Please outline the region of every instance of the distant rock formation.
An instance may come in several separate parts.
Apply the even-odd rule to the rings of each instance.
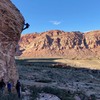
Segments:
[[[93,31],[85,33],[82,33],[78,31],[76,32],[66,32],[58,30],[53,30],[45,32],[38,34],[35,33],[31,34],[27,34],[22,36],[20,42],[19,40],[20,57],[33,57],[31,58],[38,57],[36,58],[45,57],[52,57],[50,58],[58,57],[62,58],[63,57],[71,59],[79,59],[94,58],[100,58],[100,31]]]
[[[24,19],[22,15],[21,15],[19,10],[15,7],[10,0],[0,0],[0,79],[2,79],[2,78],[7,82],[9,80],[13,81],[11,82],[16,82],[16,81],[18,78],[18,74],[15,64],[14,55],[15,57],[16,45],[17,45],[20,38],[20,34],[22,30],[24,23]]]

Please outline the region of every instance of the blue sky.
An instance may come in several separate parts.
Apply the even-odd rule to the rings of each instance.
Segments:
[[[45,31],[59,29],[59,30],[70,31],[79,31],[84,32],[92,30],[99,30],[100,28],[100,0],[10,0],[13,2],[23,15],[25,19],[25,22],[28,22],[30,24],[30,28],[23,31],[23,33],[43,32]]]

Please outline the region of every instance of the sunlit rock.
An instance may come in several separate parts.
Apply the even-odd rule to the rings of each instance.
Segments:
[[[10,0],[0,0],[0,79],[2,79],[2,78],[7,82],[9,80],[13,81],[11,82],[16,82],[16,81],[18,78],[18,73],[16,67],[14,58],[16,50],[16,46],[20,38],[20,34],[22,31],[22,30],[24,23],[24,19],[19,10],[15,7]]]

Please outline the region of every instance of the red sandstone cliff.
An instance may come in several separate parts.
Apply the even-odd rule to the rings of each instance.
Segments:
[[[78,59],[85,58],[93,58],[95,57],[100,58],[100,31],[93,31],[85,33],[82,33],[78,31],[76,32],[66,32],[58,30],[53,30],[45,32],[38,34],[27,34],[22,36],[20,41],[19,42],[19,49],[22,50],[20,56],[23,57],[59,57],[74,58],[72,59],[76,58]]]
[[[17,69],[15,63],[15,51],[16,45],[17,45],[20,38],[20,34],[21,34],[24,23],[24,19],[22,15],[19,10],[15,7],[10,0],[0,0],[0,79],[2,79],[3,78],[5,82],[12,81],[12,83],[16,83],[16,82],[18,79],[18,74]]]

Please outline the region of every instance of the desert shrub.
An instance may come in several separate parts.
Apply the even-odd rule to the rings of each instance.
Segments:
[[[42,79],[40,80],[34,80],[37,82],[48,83],[52,82],[52,80]]]
[[[41,89],[34,86],[32,87],[30,87],[30,93],[31,91],[30,100],[36,100],[36,98],[40,95],[38,94],[41,90]]]
[[[87,97],[84,92],[80,91],[76,91],[78,92],[74,92],[74,96],[77,95],[82,99],[80,100],[87,100],[88,99],[88,95]]]
[[[69,91],[62,89],[49,87],[45,87],[41,90],[44,92],[52,94],[57,96],[62,100],[73,100],[73,96]]]
[[[31,90],[31,100],[35,100],[39,95],[39,93],[45,92],[43,93],[49,93],[55,95],[61,99],[62,100],[74,100],[73,96],[70,92],[63,89],[60,89],[52,87],[47,87],[49,86],[45,87],[34,87],[36,86],[30,88]]]
[[[19,100],[18,96],[16,95],[18,94],[9,93],[11,94],[4,94],[0,93],[0,100]],[[20,100],[22,100],[21,98]]]
[[[96,100],[96,98],[94,94],[90,95],[91,100]]]
[[[21,91],[25,92],[26,88],[22,83],[21,87]]]

